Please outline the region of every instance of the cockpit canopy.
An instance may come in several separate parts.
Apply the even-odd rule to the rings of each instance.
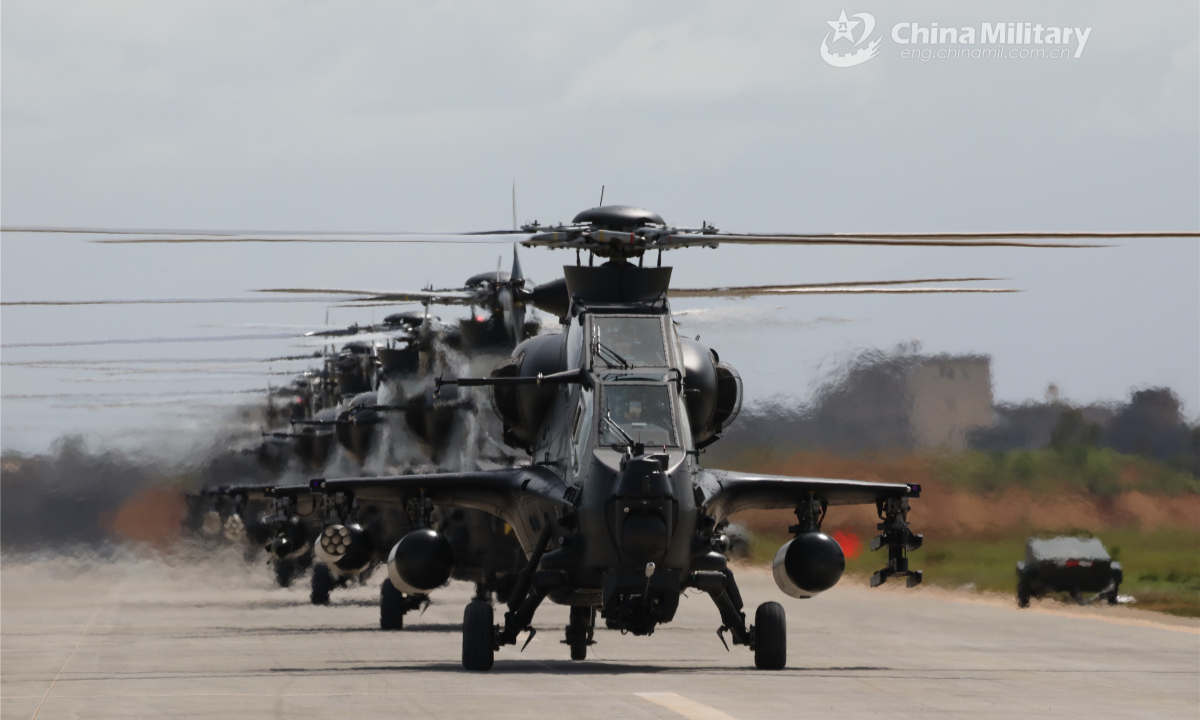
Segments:
[[[643,384],[605,384],[602,389],[602,416],[612,421],[600,423],[600,445],[629,445],[630,441],[648,446],[677,446],[677,436],[670,392],[666,385]]]
[[[594,349],[597,369],[603,364],[611,368],[668,367],[667,352],[662,321],[660,316],[618,316],[592,315]]]

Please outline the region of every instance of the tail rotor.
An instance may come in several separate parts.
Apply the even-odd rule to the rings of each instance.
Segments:
[[[512,269],[508,284],[499,290],[498,299],[503,309],[506,327],[510,339],[514,344],[519,343],[524,339],[525,309],[525,281],[520,263],[516,244],[514,243]]]

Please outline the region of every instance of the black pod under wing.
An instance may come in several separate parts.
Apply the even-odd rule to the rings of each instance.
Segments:
[[[321,493],[345,492],[359,501],[402,505],[411,499],[423,496],[434,505],[473,508],[505,518],[518,504],[523,496],[536,496],[540,500],[570,505],[566,495],[567,487],[557,475],[542,467],[525,467],[511,469],[454,473],[360,478],[316,479],[310,482],[311,491]]]
[[[920,485],[914,485],[834,479],[777,476],[716,470],[706,470],[697,477],[697,488],[703,496],[702,503],[708,515],[720,520],[737,512],[754,509],[791,509],[811,498],[831,505],[876,504],[890,498],[912,498],[920,496]]]

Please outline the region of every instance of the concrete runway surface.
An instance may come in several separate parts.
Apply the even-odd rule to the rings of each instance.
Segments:
[[[539,632],[523,654],[511,646],[499,651],[493,672],[482,674],[461,671],[459,625],[471,586],[457,583],[438,592],[424,616],[408,615],[403,632],[378,630],[378,570],[370,585],[335,592],[331,607],[309,605],[306,579],[290,590],[272,588],[266,566],[246,566],[231,549],[187,559],[128,558],[100,563],[68,558],[4,558],[0,582],[2,657],[0,712],[3,718],[564,718],[737,718],[955,717],[1188,718],[1200,717],[1200,629],[1197,622],[1123,608],[1072,608],[1044,601],[1020,612],[1012,599],[925,588],[869,588],[851,579],[812,601],[792,600],[776,589],[766,569],[744,568],[738,574],[750,614],[760,601],[777,600],[788,610],[788,668],[778,672],[755,671],[750,652],[739,646],[726,653],[715,633],[719,616],[706,595],[683,598],[676,621],[641,639],[601,629],[587,661],[571,662],[562,639],[566,608],[545,604],[534,619]]]

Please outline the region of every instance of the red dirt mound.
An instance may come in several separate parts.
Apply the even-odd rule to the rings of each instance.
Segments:
[[[172,485],[146,489],[134,496],[112,515],[106,524],[107,531],[118,538],[137,543],[142,543],[161,549],[168,547],[179,539],[186,508],[182,492]]]

